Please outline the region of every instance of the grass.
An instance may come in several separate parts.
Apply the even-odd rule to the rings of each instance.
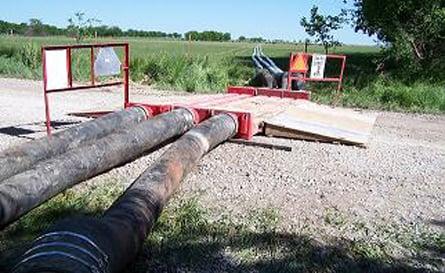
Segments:
[[[431,113],[436,114],[445,113],[445,86],[426,82],[418,82],[408,85],[400,82],[388,80],[383,78],[380,78],[361,89],[352,86],[344,91],[338,101],[338,105],[349,107],[356,107],[366,109],[377,109],[401,112]],[[329,104],[336,100],[336,94],[329,92],[317,92],[312,95],[314,100],[325,104]]]
[[[137,38],[120,38],[116,41],[128,41],[131,46],[131,77],[132,81],[154,86],[154,88],[180,90],[191,92],[223,92],[228,85],[247,85],[255,72],[250,57],[253,44],[225,42],[194,42]],[[338,102],[341,106],[398,111],[433,113],[445,113],[445,91],[443,82],[417,79],[408,73],[400,77],[400,71],[379,75],[374,71],[378,61],[382,57],[378,48],[369,46],[343,46],[334,49],[333,53],[346,54],[348,58],[345,76],[344,91]],[[0,75],[14,77],[32,79],[41,79],[40,47],[44,45],[61,44],[74,44],[75,40],[65,37],[34,37],[34,38],[2,36],[0,42]],[[278,65],[287,70],[289,53],[303,50],[303,45],[283,44],[265,44],[264,51],[274,59]],[[73,73],[75,81],[87,81],[89,77],[89,51],[81,50],[73,55]],[[314,99],[319,102],[329,104],[336,102],[335,86],[327,84],[312,84],[307,87],[314,92]],[[324,48],[312,46],[309,51],[322,53]],[[85,42],[107,42],[111,39],[89,40]],[[328,70],[338,70],[338,64],[333,64]],[[118,51],[119,56],[123,53]]]
[[[440,256],[445,250],[445,234],[417,227],[403,227],[388,225],[373,228],[373,233],[361,239],[334,238],[322,229],[282,230],[279,209],[269,209],[252,212],[246,219],[236,221],[228,215],[220,215],[216,220],[212,213],[200,206],[198,201],[194,198],[186,200],[174,200],[161,215],[152,233],[147,239],[138,259],[125,272],[211,272],[215,271],[234,272],[441,272],[443,261]],[[105,181],[98,186],[91,188],[69,190],[36,209],[8,228],[0,233],[0,271],[7,270],[14,259],[32,239],[45,230],[57,220],[77,214],[100,215],[124,190],[117,181]],[[366,229],[366,223],[350,222],[337,209],[326,210],[325,225],[335,229],[354,228],[361,232]]]

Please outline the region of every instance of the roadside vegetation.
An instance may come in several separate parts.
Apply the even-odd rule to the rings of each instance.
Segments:
[[[147,239],[139,258],[126,272],[206,272],[213,271],[236,272],[440,272],[443,267],[440,255],[445,249],[445,235],[420,226],[404,227],[390,225],[371,227],[365,223],[350,220],[335,209],[326,211],[324,222],[318,230],[303,229],[294,232],[282,229],[280,214],[273,208],[251,212],[245,219],[235,221],[230,215],[221,215],[218,219],[210,218],[211,213],[200,206],[195,198],[183,200],[174,199],[162,214],[152,233]],[[36,209],[0,234],[0,270],[5,273],[29,242],[58,220],[78,214],[99,215],[125,190],[118,181],[105,181],[99,185],[81,189],[77,188],[69,190]],[[327,230],[343,230],[347,228],[353,228],[356,234],[363,234],[354,239],[343,237],[332,237]]]
[[[192,92],[223,92],[228,85],[247,85],[255,72],[250,58],[252,43],[212,42],[201,42],[173,41],[160,39],[124,38],[117,41],[131,41],[131,77],[132,81],[153,86],[160,89],[171,89]],[[445,113],[445,80],[418,73],[414,70],[404,73],[394,68],[383,72],[376,72],[376,67],[384,57],[379,48],[363,46],[340,46],[333,49],[333,52],[347,55],[348,59],[344,90],[341,97],[336,97],[334,85],[313,85],[308,88],[314,92],[313,98],[317,101],[328,104],[335,103],[343,106],[400,111],[435,113]],[[40,46],[46,44],[58,44],[75,43],[75,40],[64,37],[38,37],[2,36],[0,43],[0,76],[41,80],[41,65]],[[265,44],[264,49],[283,69],[287,69],[289,52],[303,50],[304,44]],[[89,79],[88,51],[78,53],[73,56],[74,78],[78,81],[85,81]],[[315,52],[325,52],[322,46],[311,46],[309,50]],[[98,40],[88,40],[84,42],[93,42]],[[396,67],[397,63],[388,64]]]

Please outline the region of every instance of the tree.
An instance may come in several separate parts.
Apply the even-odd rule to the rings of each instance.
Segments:
[[[186,33],[185,32],[184,36],[186,40],[191,40],[195,41],[199,40],[199,33],[196,31],[190,31]]]
[[[38,36],[43,35],[45,34],[43,29],[44,29],[42,21],[38,19],[34,18],[33,18],[29,20],[28,29],[26,33],[27,35],[32,36]]]
[[[375,35],[382,41],[388,44],[390,54],[399,59],[402,64],[409,62],[422,70],[426,67],[435,67],[439,70],[444,70],[445,42],[445,0],[439,0],[354,0],[354,9],[352,10],[353,20],[357,31],[362,31],[370,35]]]
[[[222,39],[224,41],[230,41],[231,39],[231,34],[229,33],[224,33]]]
[[[77,42],[79,42],[85,38],[85,37],[92,36],[94,33],[91,32],[94,26],[94,24],[100,23],[100,20],[99,20],[95,18],[89,18],[85,19],[85,13],[83,12],[77,12],[74,14],[74,18],[69,18],[68,20],[69,26],[68,24],[67,30],[70,35],[75,37]]]
[[[300,22],[300,25],[303,26],[308,35],[315,37],[315,41],[322,44],[325,50],[326,54],[328,54],[329,48],[340,45],[340,42],[335,39],[332,31],[340,29],[345,22],[346,22],[345,11],[343,11],[338,15],[333,16],[331,15],[326,16],[319,14],[317,6],[313,6],[310,12],[311,14],[310,19],[303,17]]]
[[[225,33],[214,31],[205,31],[201,32],[195,31],[190,31],[184,34],[185,39],[190,40],[188,39],[195,41],[230,41],[231,39],[231,34],[229,33]]]
[[[239,42],[245,42],[247,40],[245,36],[240,36],[238,39]]]

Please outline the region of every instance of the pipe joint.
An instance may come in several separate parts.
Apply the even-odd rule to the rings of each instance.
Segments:
[[[195,125],[199,124],[201,122],[199,114],[195,109],[188,107],[184,106],[181,106],[177,108],[179,109],[183,109],[188,111],[192,117],[193,123]]]
[[[146,120],[147,119],[148,119],[154,116],[153,110],[148,107],[147,107],[143,105],[139,105],[134,107],[137,108],[135,109],[142,110],[144,112]]]
[[[57,231],[44,234],[35,240],[32,247],[22,255],[20,262],[13,268],[12,273],[31,272],[51,272],[51,267],[59,273],[61,268],[66,273],[82,272],[83,273],[107,273],[109,266],[109,259],[107,254],[102,250],[89,238],[81,234],[68,231]]]

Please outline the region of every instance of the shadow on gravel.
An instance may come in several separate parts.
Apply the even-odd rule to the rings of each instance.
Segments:
[[[372,250],[362,249],[351,241],[340,240],[330,245],[323,244],[306,236],[301,236],[293,234],[275,232],[236,234],[223,235],[210,233],[195,234],[189,238],[176,239],[172,238],[165,238],[161,244],[147,244],[137,263],[130,268],[126,273],[139,272],[210,272],[268,272],[272,273],[297,272],[341,272],[350,273],[355,272],[359,273],[370,272],[380,273],[387,272],[395,273],[410,272],[435,273],[443,272],[438,264],[435,270],[427,264],[440,262],[425,255],[421,261],[418,257],[397,260],[380,257],[373,257]]]
[[[0,128],[0,134],[12,136],[20,138],[31,139],[29,140],[36,139],[32,135],[36,133],[46,132],[45,122],[34,122],[36,123],[19,124],[21,125],[4,127]],[[65,129],[72,125],[76,125],[80,123],[80,121],[51,121],[51,126],[54,130]]]
[[[227,219],[213,221],[201,215],[202,211],[192,205],[187,204],[176,211],[168,211],[163,214],[154,229],[153,233],[147,241],[137,261],[124,273],[177,272],[273,272],[279,273],[288,272],[343,272],[347,273],[382,272],[427,272],[436,273],[443,272],[444,263],[440,258],[440,253],[444,249],[439,236],[433,240],[424,240],[425,244],[408,249],[414,254],[408,257],[394,258],[387,254],[382,246],[372,244],[366,241],[353,241],[340,238],[333,239],[328,244],[313,239],[311,234],[299,234],[298,230],[293,233],[281,232],[275,228],[278,220],[269,214],[260,214],[242,224],[236,224]]]
[[[430,223],[435,226],[445,228],[445,220],[431,220]]]

